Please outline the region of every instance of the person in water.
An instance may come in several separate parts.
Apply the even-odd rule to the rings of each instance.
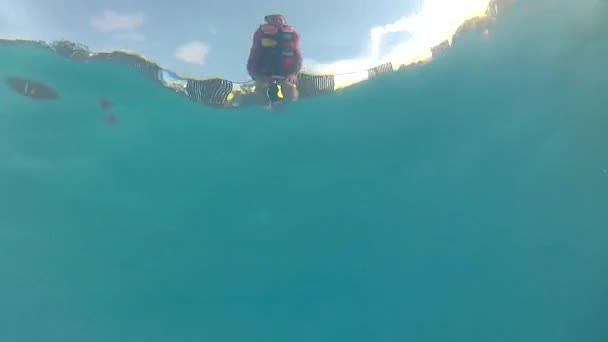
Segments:
[[[302,57],[299,48],[299,36],[292,26],[288,25],[284,16],[279,14],[272,14],[265,17],[265,23],[260,26],[255,33],[253,38],[253,42],[248,59],[247,68],[249,74],[256,84],[256,93],[266,98],[268,90],[276,89],[275,81],[283,91],[287,98],[293,101],[297,100],[298,96],[297,87],[297,74],[300,72],[302,64]]]

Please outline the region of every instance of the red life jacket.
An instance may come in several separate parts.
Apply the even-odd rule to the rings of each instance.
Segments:
[[[260,43],[262,48],[261,53],[257,62],[257,69],[268,76],[286,76],[297,72],[296,68],[298,60],[296,35],[292,26],[286,25],[279,27],[268,24],[264,24],[259,27],[263,34],[263,38]]]

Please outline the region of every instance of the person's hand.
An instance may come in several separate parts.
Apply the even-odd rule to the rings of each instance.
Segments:
[[[297,83],[297,75],[290,75],[286,78],[286,82],[291,84],[296,85]]]

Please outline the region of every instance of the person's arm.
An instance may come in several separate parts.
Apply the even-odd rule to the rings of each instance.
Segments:
[[[299,46],[299,35],[294,29],[293,34],[293,50],[295,51],[296,57],[296,73],[300,73],[302,66],[302,57]]]
[[[253,37],[252,47],[251,47],[249,56],[247,64],[247,69],[249,74],[254,80],[259,77],[258,72],[255,68],[260,54],[262,49],[261,41],[265,35],[260,27],[255,33]]]

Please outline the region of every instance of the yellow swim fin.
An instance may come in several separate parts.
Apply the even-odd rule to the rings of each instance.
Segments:
[[[279,85],[277,85],[277,98],[282,99],[284,98],[282,93],[281,86]]]

